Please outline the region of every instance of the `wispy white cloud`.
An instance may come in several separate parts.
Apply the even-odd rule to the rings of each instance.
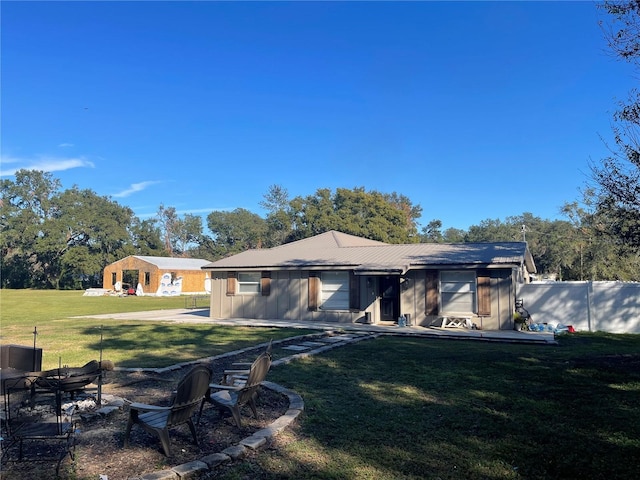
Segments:
[[[58,145],[58,147],[63,148],[65,148],[74,147],[75,145],[71,143],[62,143]]]
[[[41,156],[31,159],[20,158],[3,155],[0,158],[0,164],[3,166],[0,172],[0,176],[9,176],[14,175],[17,171],[22,169],[31,170],[36,170],[48,172],[62,171],[74,168],[93,168],[95,164],[83,157],[73,157],[69,158],[48,156]],[[17,166],[8,169],[3,168],[6,164]]]
[[[137,192],[143,191],[150,186],[161,182],[157,181],[145,181],[142,182],[131,184],[129,188],[117,193],[111,195],[115,198],[124,198],[129,196]]]

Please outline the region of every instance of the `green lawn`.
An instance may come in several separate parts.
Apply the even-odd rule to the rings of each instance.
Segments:
[[[279,436],[278,448],[262,450],[255,457],[215,471],[214,478],[235,479],[491,479],[640,479],[640,335],[583,334],[562,336],[558,347],[399,337],[383,337],[337,349],[273,369],[268,379],[297,391],[305,400],[305,410],[297,422]],[[57,365],[60,355],[63,363],[76,364],[87,358],[96,358],[102,324],[106,357],[123,366],[169,365],[178,360],[204,357],[249,344],[306,333],[299,330],[193,326],[156,322],[100,321],[68,318],[87,314],[184,307],[184,299],[84,297],[81,292],[0,291],[2,341],[31,344],[33,327],[38,325],[38,344],[45,349],[45,366]]]
[[[185,302],[184,297],[83,297],[83,291],[15,290],[1,289],[0,294],[0,342],[33,345],[34,338],[33,331],[37,327],[37,346],[43,348],[43,369],[56,368],[59,363],[78,366],[99,357],[101,337],[102,335],[103,359],[108,359],[121,367],[159,367],[210,356],[265,342],[307,333],[312,330],[241,327],[233,328],[211,325],[190,325],[161,322],[86,319],[76,317],[86,315],[184,308]]]
[[[305,399],[305,411],[292,432],[284,432],[283,447],[262,452],[254,461],[235,464],[217,478],[232,479],[547,479],[640,479],[640,335],[581,334],[561,339],[560,346],[539,346],[393,337],[385,337],[339,349],[272,370],[269,379],[293,389]]]

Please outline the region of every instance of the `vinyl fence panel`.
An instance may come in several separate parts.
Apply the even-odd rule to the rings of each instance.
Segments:
[[[534,322],[573,325],[576,330],[587,331],[603,331],[611,333],[640,333],[640,283],[624,282],[551,282],[547,283],[534,283],[521,285],[517,297],[523,299],[525,307],[531,315]]]

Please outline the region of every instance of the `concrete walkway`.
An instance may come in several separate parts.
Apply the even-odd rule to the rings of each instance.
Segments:
[[[318,322],[287,320],[237,319],[214,319],[209,317],[209,308],[203,309],[177,309],[84,316],[83,318],[163,321],[179,323],[265,327],[282,327],[331,331],[356,331],[383,334],[434,337],[446,339],[461,339],[500,342],[544,344],[556,344],[553,332],[520,332],[513,330],[490,331],[486,330],[471,330],[463,328],[448,328],[415,326],[407,327],[399,327],[395,325],[383,325],[352,323]]]

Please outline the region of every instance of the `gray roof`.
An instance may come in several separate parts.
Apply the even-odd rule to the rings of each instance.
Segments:
[[[337,269],[351,269],[363,273],[394,273],[403,274],[410,269],[429,268],[440,266],[465,266],[520,265],[525,263],[530,272],[535,272],[535,265],[525,242],[503,242],[447,244],[424,243],[412,244],[390,244],[366,239],[334,231],[330,231],[319,235],[269,249],[252,249],[208,264],[203,268],[212,270],[267,269],[320,269],[329,267]]]
[[[168,257],[150,256],[142,256],[134,255],[133,257],[151,264],[162,270],[201,270],[203,266],[209,264],[210,260],[189,258]]]

